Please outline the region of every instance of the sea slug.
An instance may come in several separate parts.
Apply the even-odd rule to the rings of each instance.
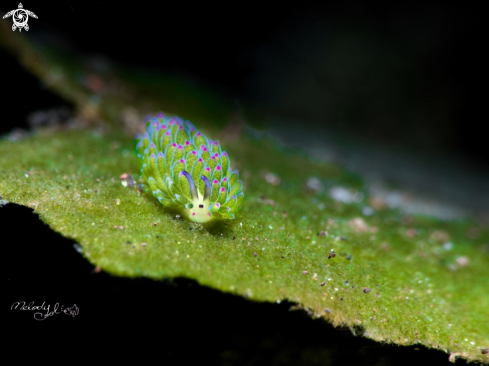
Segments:
[[[236,213],[240,210],[244,195],[242,191],[243,185],[236,170],[232,171],[228,154],[222,150],[218,141],[211,141],[198,130],[191,122],[183,120],[178,116],[167,117],[162,113],[158,113],[155,117],[147,116],[146,134],[136,136],[136,146],[137,156],[142,160],[141,177],[145,184],[145,190],[150,192],[165,206],[179,210],[186,217],[190,220],[197,223],[205,223],[215,219],[234,219]]]

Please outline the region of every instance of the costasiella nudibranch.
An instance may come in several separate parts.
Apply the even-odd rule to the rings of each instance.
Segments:
[[[205,223],[215,219],[234,219],[235,215],[240,209],[244,197],[242,183],[238,178],[238,170],[231,171],[229,155],[221,149],[219,142],[210,140],[199,131],[191,122],[183,120],[178,116],[167,117],[162,113],[158,113],[155,117],[147,116],[146,132],[142,135],[136,135],[136,145],[137,155],[142,161],[141,175],[145,185],[145,190],[149,191],[165,206],[179,210],[190,220],[197,223]]]

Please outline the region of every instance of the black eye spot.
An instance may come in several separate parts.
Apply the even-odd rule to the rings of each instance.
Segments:
[[[203,208],[204,207],[202,203],[201,205],[200,203],[199,208]]]

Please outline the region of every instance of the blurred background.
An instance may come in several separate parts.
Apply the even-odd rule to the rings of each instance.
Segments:
[[[233,105],[242,118],[290,146],[299,146],[318,158],[336,161],[376,182],[380,181],[406,188],[426,202],[433,199],[445,202],[448,206],[436,209],[425,209],[426,213],[450,219],[474,213],[487,216],[489,204],[489,150],[487,144],[483,84],[484,11],[476,6],[429,1],[422,4],[381,2],[376,4],[358,1],[326,2],[302,1],[293,5],[241,2],[223,6],[206,3],[172,2],[121,4],[102,1],[70,1],[61,3],[24,3],[25,8],[34,11],[39,18],[30,20],[29,38],[40,44],[46,43],[92,57],[101,64],[113,62],[133,68],[161,71],[220,92],[224,102]],[[28,127],[28,116],[40,109],[47,109],[68,104],[27,73],[6,51],[0,50],[3,74],[4,106],[0,132],[5,133],[16,127]],[[1,6],[14,9],[18,5],[5,3]],[[259,124],[253,119],[258,115],[262,119]]]

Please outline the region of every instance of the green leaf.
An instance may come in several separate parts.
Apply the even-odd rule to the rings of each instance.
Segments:
[[[411,216],[408,221],[400,211],[380,208],[370,216],[362,216],[363,203],[346,204],[304,188],[308,179],[314,176],[328,189],[339,187],[351,193],[362,193],[368,200],[367,190],[361,178],[330,164],[311,162],[306,158],[276,150],[269,141],[251,141],[238,134],[234,139],[223,132],[208,133],[207,128],[222,128],[236,111],[234,105],[216,93],[173,76],[112,65],[103,76],[106,85],[120,85],[106,90],[104,95],[95,95],[81,84],[79,75],[98,74],[78,55],[31,45],[23,33],[13,32],[3,22],[0,26],[0,44],[13,52],[23,65],[53,91],[72,103],[83,117],[78,125],[94,126],[102,122],[105,132],[120,128],[129,133],[108,132],[104,137],[89,130],[45,131],[20,141],[0,140],[0,210],[7,201],[31,207],[54,230],[79,242],[88,261],[115,275],[133,277],[144,276],[156,279],[180,276],[195,279],[201,284],[261,301],[281,301],[287,299],[336,325],[345,325],[369,338],[401,345],[418,344],[439,349],[472,361],[489,363],[489,355],[480,351],[489,348],[489,265],[489,229],[471,220],[444,222],[431,217]],[[158,111],[163,104],[168,111],[189,119],[230,153],[234,169],[239,168],[246,196],[234,219],[202,226],[182,219],[175,221],[175,212],[168,210],[150,193],[121,185],[118,177],[124,172],[139,177],[140,166],[134,152],[132,135],[141,131],[135,120],[144,125],[144,114]],[[223,205],[217,214],[227,217],[237,211],[244,196],[240,195],[229,213]],[[232,186],[237,180],[223,158],[223,172]],[[191,174],[198,183],[203,165],[196,162]],[[194,132],[192,136],[197,150],[206,139]],[[159,198],[169,206],[176,205],[161,194]],[[253,115],[265,121],[262,111]],[[247,123],[256,123],[257,118],[247,118]],[[149,147],[146,138],[141,148]],[[126,244],[128,240],[135,244],[129,248]],[[166,171],[172,169],[168,161]]]
[[[179,276],[195,279],[201,284],[261,301],[292,301],[337,325],[343,324],[355,329],[363,329],[364,335],[372,339],[405,345],[419,343],[482,362],[488,361],[480,349],[489,345],[489,298],[486,291],[489,286],[488,251],[483,244],[489,241],[488,229],[468,220],[461,222],[444,222],[431,218],[414,215],[407,225],[399,211],[384,209],[366,217],[362,216],[360,203],[345,204],[334,200],[325,194],[312,193],[303,187],[312,174],[327,187],[340,186],[352,192],[366,192],[360,179],[330,164],[318,163],[274,149],[269,142],[241,139],[239,143],[227,144],[224,138],[220,139],[241,168],[246,198],[235,219],[201,226],[176,217],[150,195],[122,185],[118,177],[124,172],[138,177],[140,167],[132,146],[132,138],[116,133],[101,136],[87,130],[44,132],[16,142],[0,141],[0,194],[4,200],[30,207],[54,230],[79,242],[87,259],[111,274],[130,277],[143,276],[157,279]],[[273,171],[282,183],[275,186],[259,175],[262,170]],[[480,233],[477,239],[468,238],[467,231],[474,228]],[[122,244],[129,240],[136,245],[134,249]]]

